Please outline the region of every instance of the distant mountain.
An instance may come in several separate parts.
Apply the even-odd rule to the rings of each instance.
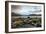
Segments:
[[[41,14],[36,14],[24,15],[16,14],[12,12],[12,16],[41,16]]]
[[[22,16],[20,14],[16,14],[12,12],[11,15],[14,16]]]
[[[41,14],[31,14],[28,16],[41,16]]]

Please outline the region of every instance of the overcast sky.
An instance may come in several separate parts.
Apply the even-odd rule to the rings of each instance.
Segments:
[[[11,7],[11,11],[15,13],[16,14],[25,15],[36,14],[40,14],[41,12],[41,6],[32,6],[20,5],[12,5]]]

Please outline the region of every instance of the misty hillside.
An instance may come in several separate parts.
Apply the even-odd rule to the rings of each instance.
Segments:
[[[12,12],[12,16],[41,16],[41,14],[36,14],[24,15],[16,14]]]

